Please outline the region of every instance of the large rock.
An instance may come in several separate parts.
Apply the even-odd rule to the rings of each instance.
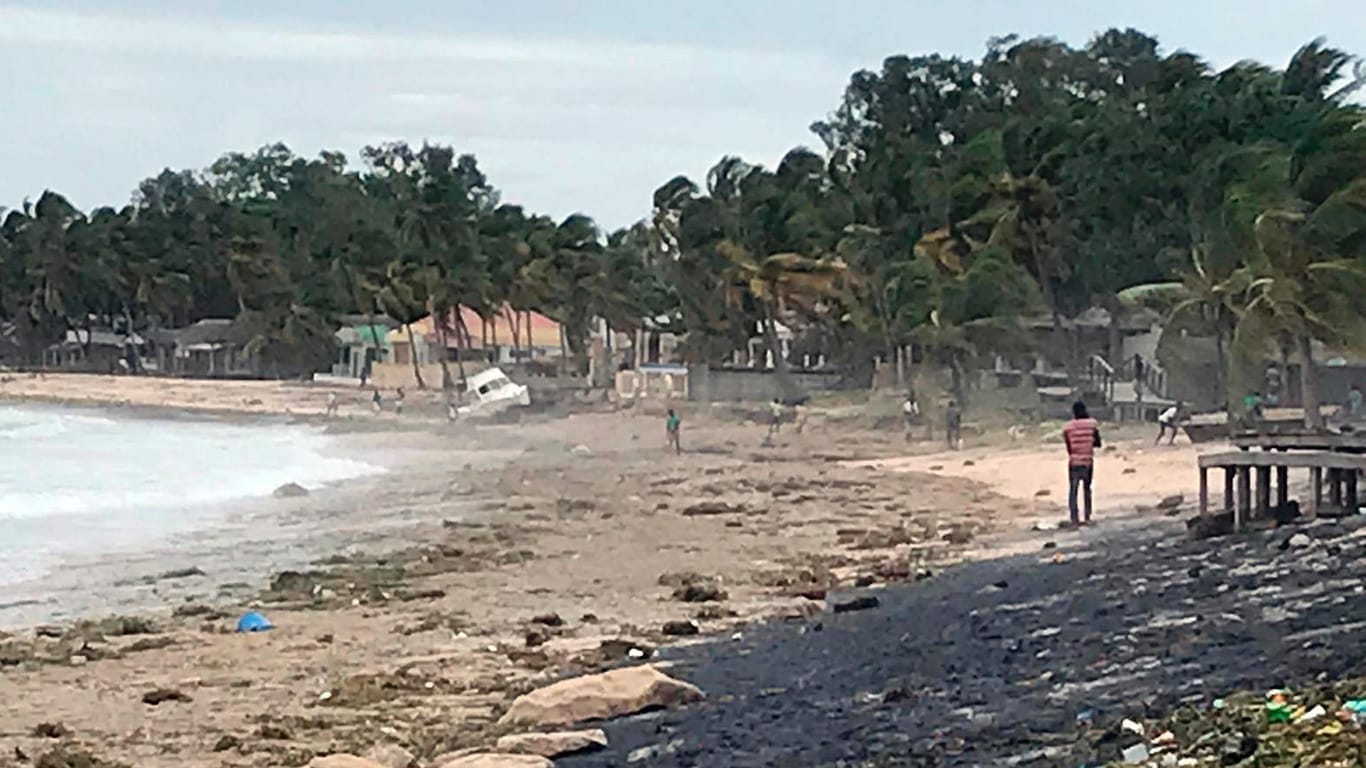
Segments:
[[[612,670],[603,673],[564,680],[518,697],[501,720],[499,724],[521,724],[535,726],[563,726],[591,720],[605,720],[657,707],[671,708],[700,700],[705,696],[697,687],[665,675],[652,666],[646,665]]]
[[[607,735],[600,729],[547,733],[533,733],[504,736],[497,740],[496,747],[500,752],[518,754],[538,755],[548,758],[602,748],[608,745]]]
[[[553,768],[553,764],[550,760],[540,756],[534,755],[498,753],[478,753],[434,762],[431,768]]]
[[[1191,539],[1200,540],[1230,535],[1235,531],[1234,516],[1232,512],[1226,512],[1217,514],[1197,515],[1188,519],[1186,523],[1188,535]]]
[[[308,764],[310,768],[384,768],[386,767],[371,760],[348,754],[334,754],[315,758]]]
[[[276,488],[272,494],[277,498],[295,498],[308,496],[309,493],[307,489],[296,483],[290,482]]]
[[[376,744],[366,752],[365,758],[387,768],[412,768],[416,763],[415,756],[404,748],[394,744]]]
[[[1163,511],[1168,511],[1180,508],[1185,501],[1184,496],[1179,494],[1164,497],[1157,505],[1157,509]]]

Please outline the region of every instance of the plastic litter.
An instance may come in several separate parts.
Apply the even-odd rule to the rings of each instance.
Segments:
[[[1145,743],[1140,742],[1123,750],[1121,754],[1122,758],[1126,763],[1133,764],[1143,763],[1149,759],[1150,755],[1149,749]]]
[[[258,612],[252,611],[243,615],[239,620],[237,624],[236,631],[240,633],[247,633],[268,631],[274,628],[274,625],[263,615]]]
[[[1299,715],[1296,719],[1296,723],[1310,723],[1323,717],[1327,714],[1327,710],[1321,705],[1317,705]]]
[[[1289,703],[1287,693],[1282,690],[1272,690],[1267,693],[1266,700],[1266,711],[1268,723],[1288,723],[1294,718],[1294,707]]]

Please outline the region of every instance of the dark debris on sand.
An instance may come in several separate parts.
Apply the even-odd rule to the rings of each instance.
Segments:
[[[680,711],[651,714],[607,725],[611,746],[600,754],[563,758],[556,768],[728,766],[1079,766],[1118,762],[1122,741],[1110,738],[1123,718],[1157,721],[1184,707],[1203,707],[1235,691],[1304,687],[1317,679],[1340,680],[1366,663],[1366,601],[1360,591],[1366,529],[1357,518],[1298,528],[1311,540],[1308,546],[1281,549],[1290,529],[1192,542],[1170,525],[1147,535],[1096,530],[1091,547],[1061,559],[1028,557],[974,563],[947,570],[932,580],[880,590],[878,609],[821,616],[805,625],[774,625],[746,631],[740,639],[675,650],[671,674],[702,687],[708,700]]]

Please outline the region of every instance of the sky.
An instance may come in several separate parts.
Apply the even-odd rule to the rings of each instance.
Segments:
[[[355,160],[362,146],[393,140],[441,142],[473,154],[505,200],[558,218],[580,211],[613,228],[648,215],[653,190],[680,172],[699,180],[725,154],[772,165],[794,145],[820,146],[808,127],[836,108],[851,72],[877,68],[887,55],[933,53],[978,57],[989,37],[1011,33],[1053,36],[1078,46],[1109,27],[1135,27],[1158,37],[1166,51],[1186,49],[1221,67],[1249,57],[1280,66],[1303,44],[1318,36],[1349,52],[1366,54],[1366,1],[1304,0],[1295,3],[1212,0],[958,0],[952,3],[918,0],[325,0],[0,0],[0,70],[8,74],[0,91],[0,206],[13,207],[52,188],[84,208],[125,204],[137,182],[166,168],[204,168],[220,155],[282,140],[301,155],[336,148]]]

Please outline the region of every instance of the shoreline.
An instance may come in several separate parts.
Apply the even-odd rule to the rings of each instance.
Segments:
[[[337,393],[349,407],[345,418],[372,420],[367,396],[354,397],[365,392],[354,388],[308,382],[265,380],[203,379],[150,376],[123,376],[89,373],[0,373],[0,404],[44,404],[63,407],[94,407],[129,412],[152,417],[179,418],[189,415],[231,420],[263,417],[304,420],[325,420],[327,393]]]
[[[162,573],[194,567],[259,577],[274,564],[287,562],[300,567],[336,548],[323,534],[318,542],[304,543],[305,554],[286,552],[302,521],[324,522],[323,509],[347,507],[349,501],[382,490],[384,478],[407,472],[413,459],[404,453],[380,450],[383,444],[344,432],[332,432],[320,424],[295,422],[272,416],[206,417],[200,412],[169,408],[139,408],[134,411],[104,404],[57,405],[50,402],[23,400],[0,404],[45,416],[111,419],[127,423],[148,422],[215,425],[288,431],[316,438],[317,456],[357,464],[356,474],[343,478],[310,482],[306,499],[282,499],[273,495],[278,488],[261,488],[214,501],[187,501],[159,509],[169,524],[134,541],[88,546],[51,553],[41,565],[43,573],[0,585],[0,631],[92,617],[101,612],[143,612],[164,604],[175,583],[158,578]],[[30,519],[29,525],[47,527],[58,538],[67,515],[56,513]],[[254,563],[233,563],[232,547],[242,545],[262,559]],[[94,508],[77,516],[138,515],[135,508],[121,508],[104,512]],[[138,597],[135,592],[152,586],[153,593]]]

